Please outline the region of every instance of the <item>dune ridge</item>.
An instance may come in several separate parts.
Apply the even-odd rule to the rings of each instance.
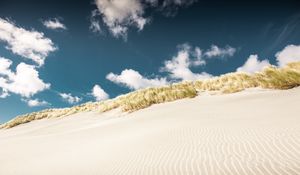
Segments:
[[[223,95],[212,95],[204,93],[194,98],[183,99],[167,103],[158,104],[130,113],[123,114],[119,108],[102,113],[92,112],[82,112],[73,114],[69,117],[54,118],[50,120],[38,120],[6,130],[0,130],[0,175],[64,175],[68,174],[77,175],[87,174],[124,175],[257,175],[300,175],[300,110],[299,106],[300,96],[300,87],[288,90],[261,90],[251,89],[236,93]]]
[[[103,112],[118,108],[125,112],[131,112],[151,106],[153,104],[163,103],[185,98],[193,98],[197,96],[199,92],[208,91],[215,91],[225,94],[238,92],[250,88],[260,87],[266,89],[289,89],[300,86],[300,61],[287,64],[284,68],[278,68],[274,66],[265,67],[261,72],[257,72],[253,74],[249,74],[241,72],[228,73],[220,76],[204,80],[199,80],[192,82],[185,82],[177,83],[162,87],[155,87],[138,90],[118,97],[100,102],[90,102],[69,108],[57,109],[48,109],[41,111],[18,116],[4,124],[0,125],[0,129],[6,129],[14,127],[18,125],[45,118],[54,118],[68,116],[80,112],[96,111]]]

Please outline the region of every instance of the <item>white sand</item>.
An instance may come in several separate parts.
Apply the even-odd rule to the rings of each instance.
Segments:
[[[36,121],[6,130],[0,130],[0,175],[120,175],[144,175],[148,174],[159,175],[193,174],[220,175],[242,174],[257,175],[300,175],[300,88],[283,91],[249,91],[227,95],[201,95],[193,99],[185,99],[174,102],[156,105],[127,115],[122,114],[116,110],[101,115],[94,113],[82,113],[75,116],[57,119],[47,119]]]

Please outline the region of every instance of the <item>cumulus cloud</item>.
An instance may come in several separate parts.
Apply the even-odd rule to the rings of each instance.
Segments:
[[[239,72],[243,72],[254,73],[261,70],[265,67],[270,65],[269,61],[267,60],[261,60],[263,61],[258,60],[258,56],[256,55],[250,55],[246,62],[245,62],[243,66],[240,67],[236,70]]]
[[[51,39],[45,37],[43,33],[32,30],[30,31],[23,28],[17,26],[12,22],[11,21],[0,18],[0,41],[7,43],[7,44],[6,48],[16,54],[26,58],[30,59],[35,62],[40,66],[44,64],[45,59],[49,54],[49,53],[54,51],[57,49],[54,45]]]
[[[59,93],[59,95],[62,99],[70,104],[72,104],[80,102],[82,99],[81,98],[76,96],[72,96],[72,94],[70,93]]]
[[[193,47],[188,44],[184,44],[179,46],[179,50],[176,56],[175,56],[170,60],[165,61],[164,63],[164,67],[161,68],[161,70],[169,73],[171,78],[175,79],[184,80],[193,80],[210,78],[212,76],[211,75],[205,72],[197,73],[192,72],[191,68],[196,66],[205,65],[206,63],[206,59],[209,58],[218,56],[221,57],[233,56],[236,51],[236,49],[230,46],[226,46],[225,48],[221,48],[215,45],[212,45],[210,49],[204,52],[198,47],[193,48]]]
[[[276,58],[278,66],[282,67],[288,63],[291,62],[300,61],[300,45],[288,45],[281,51],[276,54]]]
[[[227,56],[230,57],[234,55],[236,51],[236,49],[230,46],[226,46],[225,48],[221,48],[215,45],[212,45],[210,49],[205,52],[205,56],[209,57],[207,58],[216,57],[220,57],[222,58]]]
[[[117,84],[119,84],[127,87],[134,90],[143,88],[148,87],[160,86],[165,85],[168,83],[166,79],[167,78],[155,78],[151,79],[144,77],[137,71],[130,69],[126,69],[122,71],[120,75],[119,75],[112,73],[110,73],[105,77],[109,80]]]
[[[103,20],[103,21],[108,27],[112,34],[116,37],[122,36],[126,36],[128,28],[128,26],[135,26],[140,30],[142,30],[147,22],[147,19],[143,17],[144,12],[144,8],[140,0],[121,0],[123,1],[115,0],[96,0],[96,4],[99,11],[102,16]]]
[[[171,78],[175,79],[184,80],[192,80],[203,79],[211,77],[211,75],[205,72],[200,73],[196,73],[192,72],[190,68],[193,66],[197,66],[206,64],[202,57],[202,53],[199,47],[194,48],[196,49],[192,49],[190,45],[186,44],[180,46],[179,50],[176,56],[175,56],[170,60],[165,61],[164,63],[164,67],[161,68],[162,71],[167,72],[169,73]]]
[[[30,97],[37,93],[45,90],[50,88],[50,84],[46,83],[41,79],[39,78],[39,74],[37,70],[36,70],[34,66],[23,63],[18,64],[16,68],[16,72],[13,72],[10,68],[12,61],[8,59],[0,57],[0,62],[0,87],[6,96],[2,94],[4,97],[7,96],[7,93],[13,93],[21,95],[23,97]]]
[[[133,90],[139,89],[147,87],[160,86],[168,84],[174,81],[189,80],[193,80],[206,79],[212,77],[212,75],[206,72],[195,73],[191,70],[193,67],[197,67],[206,65],[206,60],[208,57],[219,56],[225,57],[226,56],[232,56],[236,50],[228,45],[226,48],[220,48],[213,45],[212,49],[204,52],[198,47],[193,47],[187,43],[178,46],[178,52],[175,56],[170,59],[165,61],[163,67],[161,67],[159,71],[167,73],[167,76],[165,77],[148,78],[142,75],[136,70],[128,69],[123,70],[120,74],[109,73],[105,78],[117,84],[122,85],[129,88]],[[155,3],[155,1],[152,2]]]
[[[104,100],[109,98],[109,95],[102,89],[100,85],[95,85],[92,90],[92,94],[95,98],[98,102],[99,101]]]
[[[125,69],[119,74],[110,73],[105,77],[109,80],[117,84],[122,85],[129,88],[133,90],[139,89],[147,87],[160,86],[168,84],[171,82],[181,80],[190,80],[207,79],[213,76],[206,72],[194,73],[190,68],[194,67],[206,65],[205,56],[202,51],[199,47],[193,47],[188,44],[183,44],[178,46],[179,49],[177,55],[170,59],[165,61],[163,66],[159,71],[167,73],[167,77],[148,78],[142,75],[137,71],[130,69]]]
[[[25,101],[29,107],[32,107],[45,106],[49,105],[49,103],[43,100],[35,99],[23,99],[24,103]]]
[[[10,69],[11,64],[12,66],[12,61],[3,57],[0,57],[0,75],[2,75],[9,76],[9,77],[13,75],[13,74]]]
[[[42,22],[44,26],[48,28],[49,29],[57,30],[58,29],[66,30],[67,28],[59,19],[55,18],[53,19],[49,19]]]
[[[129,27],[135,27],[139,30],[143,30],[144,26],[149,22],[150,17],[146,17],[145,13],[145,9],[151,7],[151,8],[160,9],[160,11],[164,11],[162,9],[177,8],[181,6],[187,6],[197,1],[195,0],[165,0],[163,1],[153,0],[100,0],[95,0],[95,3],[105,25],[106,25],[113,36],[126,38]],[[97,29],[100,24],[95,21],[91,19],[91,27]]]

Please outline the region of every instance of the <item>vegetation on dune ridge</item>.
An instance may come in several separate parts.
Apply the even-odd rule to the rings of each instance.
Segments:
[[[120,108],[125,112],[131,112],[151,106],[153,104],[163,103],[185,98],[192,98],[196,96],[199,91],[218,91],[222,93],[232,93],[241,91],[248,88],[258,87],[268,89],[289,89],[295,87],[300,86],[300,62],[289,63],[289,64],[282,68],[278,68],[274,66],[266,67],[263,71],[252,74],[249,74],[240,72],[230,73],[209,79],[203,80],[199,80],[192,82],[183,82],[161,87],[155,87],[138,90],[118,97],[100,102],[90,102],[69,108],[55,109],[48,109],[38,112],[22,115],[15,118],[4,124],[0,125],[0,129],[4,128],[6,129],[35,120],[46,118],[52,118],[68,116],[80,112],[96,111],[103,112],[109,111],[113,109]]]

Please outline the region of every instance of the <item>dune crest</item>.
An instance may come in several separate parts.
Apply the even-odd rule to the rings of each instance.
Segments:
[[[124,114],[120,109],[111,110],[100,114],[96,112],[79,112],[68,117],[56,118],[49,120],[38,120],[6,130],[0,130],[0,174],[11,175],[61,175],[70,174],[74,175],[91,174],[120,175],[152,175],[197,174],[212,175],[295,175],[300,174],[300,110],[299,106],[300,96],[300,87],[287,90],[253,90],[224,95],[213,95],[205,94],[189,99],[184,99],[172,102],[159,104],[131,113]]]
[[[4,124],[0,125],[0,128],[11,128],[21,124],[27,123],[36,120],[47,118],[54,118],[68,116],[75,113],[92,111],[105,112],[113,109],[120,108],[125,112],[131,112],[151,106],[153,104],[163,103],[185,98],[195,98],[199,92],[206,91],[217,91],[220,93],[234,93],[250,88],[260,87],[266,89],[288,89],[300,86],[300,62],[288,63],[284,68],[278,68],[274,66],[266,67],[263,71],[250,74],[239,72],[225,74],[220,76],[205,80],[200,80],[192,82],[184,82],[168,85],[170,86],[149,88],[139,90],[107,100],[100,102],[91,102],[69,108],[59,109],[48,109],[38,112],[36,112],[19,116]]]

